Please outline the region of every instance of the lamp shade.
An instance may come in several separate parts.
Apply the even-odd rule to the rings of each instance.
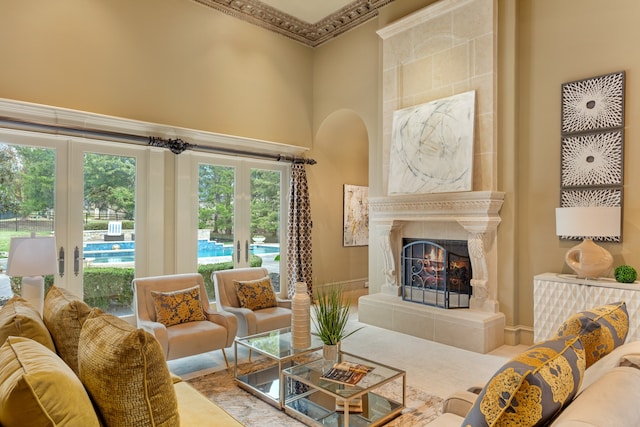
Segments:
[[[611,207],[591,206],[589,207],[570,207],[556,208],[556,234],[559,236],[565,236],[584,237],[589,238],[596,237],[619,236],[621,228],[621,207]]]
[[[11,240],[6,273],[10,276],[26,277],[53,274],[57,271],[56,258],[56,245],[54,237],[12,237]]]

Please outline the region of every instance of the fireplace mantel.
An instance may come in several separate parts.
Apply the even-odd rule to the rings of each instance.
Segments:
[[[386,282],[382,290],[388,294],[399,295],[400,291],[398,276],[400,272],[396,271],[398,247],[402,237],[451,238],[462,238],[468,241],[470,255],[474,272],[472,283],[474,290],[471,307],[476,310],[492,312],[498,312],[497,293],[497,266],[495,260],[496,230],[500,221],[499,213],[504,200],[504,192],[476,191],[472,192],[401,195],[381,197],[372,197],[369,202],[371,227],[374,233],[380,236],[384,259],[384,273]],[[419,223],[422,231],[428,235],[422,236],[406,235],[405,230],[408,223]],[[446,233],[438,235],[434,233]]]
[[[359,318],[364,322],[480,352],[490,351],[503,343],[504,314],[499,312],[497,277],[497,229],[501,220],[499,213],[504,201],[505,193],[490,191],[409,195],[394,195],[382,197],[371,197],[369,201],[370,215],[370,247],[375,244],[382,258],[373,265],[379,266],[384,282],[380,288],[380,292],[359,298]],[[473,289],[469,309],[457,309],[449,310],[421,305],[401,300],[400,271],[395,268],[399,265],[402,242],[404,237],[415,238],[466,240],[472,265],[473,275],[471,282]],[[420,325],[422,321],[434,326],[415,329],[412,325]],[[412,322],[404,318],[411,312]],[[474,340],[469,340],[468,336],[475,336]],[[380,313],[389,313],[385,317]]]
[[[500,221],[499,212],[502,206],[504,198],[504,192],[482,191],[474,191],[470,192],[400,195],[395,195],[379,197],[370,197],[369,202],[371,220],[425,221],[430,222],[456,221],[463,225],[467,223],[486,223],[487,229],[495,229]]]

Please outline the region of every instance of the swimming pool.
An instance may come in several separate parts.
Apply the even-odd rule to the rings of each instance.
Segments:
[[[135,242],[131,241],[125,242],[85,242],[83,248],[83,252],[85,259],[91,259],[93,263],[115,263],[134,262]],[[206,240],[198,240],[198,258],[229,256],[233,255],[233,246]],[[263,254],[276,254],[280,252],[279,246],[252,244],[250,248],[252,254],[260,255]]]

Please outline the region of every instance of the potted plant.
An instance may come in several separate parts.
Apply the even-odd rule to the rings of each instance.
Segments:
[[[361,329],[361,327],[347,333],[346,328],[349,315],[350,301],[343,296],[343,287],[339,284],[317,292],[317,302],[313,306],[314,315],[313,320],[315,328],[314,335],[318,336],[324,345],[323,350],[323,355],[326,360],[337,360],[341,341]]]

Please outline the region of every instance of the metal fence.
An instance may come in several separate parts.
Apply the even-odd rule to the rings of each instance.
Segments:
[[[0,220],[0,231],[21,232],[35,232],[39,233],[54,232],[54,219],[32,219],[14,218],[16,219]]]
[[[17,232],[33,232],[42,233],[54,231],[54,214],[49,214],[45,216],[24,218],[18,217],[13,214],[8,213],[6,214],[0,214],[0,231]],[[85,212],[85,223],[91,220],[104,221],[121,221],[125,219],[125,215],[121,213],[103,211],[99,213],[91,212],[93,213]]]

